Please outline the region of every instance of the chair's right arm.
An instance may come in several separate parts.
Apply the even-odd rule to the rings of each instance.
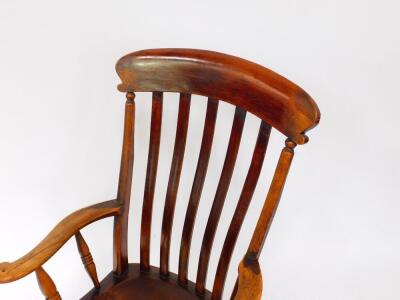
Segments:
[[[0,283],[6,283],[18,280],[37,270],[41,270],[41,266],[49,259],[73,236],[79,234],[79,230],[91,223],[100,219],[111,216],[115,216],[120,213],[121,205],[117,200],[111,200],[90,206],[77,211],[71,214],[58,223],[50,233],[32,250],[26,255],[11,263],[5,262],[0,264]]]

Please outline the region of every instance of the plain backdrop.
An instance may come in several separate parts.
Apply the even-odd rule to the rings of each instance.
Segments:
[[[192,1],[39,1],[0,0],[0,261],[13,261],[34,247],[61,218],[81,207],[115,197],[120,159],[124,98],[116,89],[119,80],[114,70],[115,61],[122,55],[140,49],[162,47],[202,48],[233,54],[265,65],[297,83],[314,97],[322,113],[321,124],[309,134],[311,142],[296,149],[296,154],[283,197],[260,261],[264,278],[264,299],[281,300],[337,300],[400,299],[400,223],[398,138],[400,45],[400,4],[394,0],[370,0]],[[190,278],[195,277],[201,239],[225,155],[234,108],[226,103],[220,107],[210,165],[196,224],[191,255]],[[130,262],[138,261],[140,214],[149,137],[150,95],[139,94],[137,98],[136,151],[129,237]],[[198,156],[206,103],[203,98],[195,97],[192,102],[189,138],[174,223],[171,268],[176,271],[183,218]],[[151,262],[158,266],[161,217],[175,134],[178,97],[169,93],[165,98],[161,148],[153,223]],[[77,299],[92,287],[82,265],[73,239],[67,243],[44,267],[57,284],[63,299]],[[207,286],[211,289],[219,252],[247,171],[259,124],[257,118],[248,116],[239,157],[214,247]],[[246,248],[264,199],[284,138],[280,133],[274,132],[257,189],[232,260],[225,293],[227,300],[236,277],[236,268]],[[112,219],[106,219],[89,226],[83,230],[97,265],[99,277],[103,278],[112,268]],[[33,274],[17,282],[0,286],[0,299],[43,299]]]

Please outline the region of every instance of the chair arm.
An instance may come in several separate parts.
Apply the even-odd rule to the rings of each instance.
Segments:
[[[119,201],[114,200],[110,200],[81,209],[71,214],[58,223],[54,228],[34,249],[24,256],[11,263],[0,263],[0,283],[6,283],[18,280],[26,276],[41,266],[57,252],[72,236],[82,228],[93,222],[106,217],[118,215],[121,209]]]
[[[260,300],[261,298],[263,285],[262,276],[258,260],[252,260],[244,259],[239,266],[239,271],[238,286],[236,294],[232,300]]]

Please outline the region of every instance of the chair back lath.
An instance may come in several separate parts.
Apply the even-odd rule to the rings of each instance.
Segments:
[[[127,228],[132,181],[135,107],[135,92],[152,92],[152,107],[149,148],[143,200],[140,243],[140,272],[151,274],[153,269],[150,259],[153,207],[160,147],[164,92],[180,93],[179,107],[175,140],[164,207],[161,231],[159,275],[162,279],[169,280],[174,277],[182,288],[193,288],[197,295],[206,299],[218,300],[222,297],[232,255],[261,173],[271,131],[273,127],[287,136],[263,207],[250,243],[240,268],[246,270],[251,266],[252,270],[259,270],[258,259],[280,199],[296,145],[307,143],[306,132],[318,124],[320,117],[318,107],[308,94],[292,82],[264,67],[240,58],[216,52],[188,49],[154,49],[135,52],[121,58],[117,63],[116,70],[122,82],[117,88],[127,95],[125,115],[124,137],[117,202],[121,203],[122,213],[114,220],[114,273],[121,275],[129,269],[127,243],[128,235]],[[208,170],[220,100],[236,106],[225,158],[202,240],[196,278],[193,285],[188,277],[192,239],[199,205]],[[178,274],[171,274],[169,266],[172,229],[175,216],[175,209],[185,152],[192,94],[208,97],[200,150],[185,216],[181,216],[184,220],[180,246]],[[255,114],[260,120],[260,126],[249,168],[232,218],[224,241],[211,292],[205,288],[214,240],[234,170],[242,138],[247,113]],[[244,283],[238,282],[231,298],[243,293],[237,291]],[[98,277],[92,276],[96,285]],[[56,290],[52,287],[52,293],[56,295]],[[257,276],[250,271],[251,276]]]

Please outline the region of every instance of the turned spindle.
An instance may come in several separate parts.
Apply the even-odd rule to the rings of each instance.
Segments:
[[[36,275],[38,283],[42,293],[46,298],[46,300],[61,300],[61,297],[52,279],[42,267],[39,267],[36,271]]]
[[[77,244],[78,250],[81,256],[82,262],[95,287],[100,289],[100,284],[98,279],[96,267],[94,263],[93,258],[91,254],[88,246],[86,242],[80,232],[78,231],[75,235],[76,242]]]

